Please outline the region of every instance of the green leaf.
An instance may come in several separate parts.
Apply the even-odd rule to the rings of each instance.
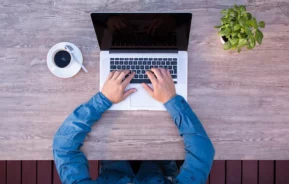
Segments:
[[[247,26],[245,26],[245,32],[248,36],[252,35],[252,33],[251,29]]]
[[[242,27],[238,24],[236,24],[233,28],[234,31],[237,31]]]
[[[227,23],[228,23],[229,19],[224,17],[222,19],[221,17],[221,22],[223,25]]]
[[[220,12],[223,16],[224,15],[227,13],[227,9],[225,9]]]
[[[239,8],[241,12],[245,12],[246,11],[246,7],[244,5],[240,5]]]
[[[239,43],[238,44],[239,46],[243,46],[247,44],[247,40],[245,38],[241,38],[240,40],[239,38]]]
[[[235,32],[234,31],[231,35],[232,38],[236,38],[238,35],[239,34]]]
[[[249,50],[253,49],[248,43],[247,48]]]
[[[237,18],[238,14],[236,11],[232,11],[231,13],[230,11],[230,17],[235,18],[233,19]]]
[[[221,28],[222,26],[223,25],[220,25],[216,26],[213,27],[217,28]]]
[[[244,14],[244,16],[247,20],[251,20],[252,18],[252,14],[247,12],[247,13]]]
[[[253,20],[247,20],[246,23],[248,26],[253,27],[254,27],[254,23]]]
[[[238,53],[242,52],[241,51],[241,47],[238,47]]]
[[[229,22],[230,26],[231,27],[235,27],[233,26],[237,23],[235,21],[231,21]]]
[[[260,21],[258,24],[259,27],[264,28],[265,28],[265,22],[264,21]]]
[[[224,36],[228,33],[224,30],[220,30],[218,33],[219,36]]]
[[[249,45],[251,48],[252,50],[255,46],[256,44],[255,38],[254,37],[250,37],[249,40],[250,41]]]
[[[253,26],[257,31],[258,28],[257,21],[255,17],[251,20],[253,20]]]
[[[229,40],[232,46],[233,45],[237,45],[239,40],[236,38],[232,38],[234,39],[229,39]]]
[[[259,44],[260,45],[261,45],[263,37],[263,33],[259,30],[257,30],[255,34],[255,38],[256,40]]]
[[[235,4],[234,6],[235,10],[239,10],[239,7]]]
[[[225,50],[229,50],[231,47],[231,43],[229,41],[227,42],[223,45],[223,49]]]
[[[242,18],[240,18],[238,22],[239,22],[239,24],[243,27],[246,25],[246,21]]]

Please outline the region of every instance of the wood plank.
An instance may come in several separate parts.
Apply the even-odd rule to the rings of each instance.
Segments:
[[[258,161],[249,160],[247,161],[242,161],[242,183],[245,184],[258,184]]]
[[[92,97],[99,89],[99,68],[100,51],[89,15],[92,10],[107,12],[135,12],[139,11],[162,12],[172,11],[181,12],[190,12],[194,14],[191,27],[188,51],[188,101],[203,124],[209,136],[214,138],[213,141],[216,151],[215,159],[279,159],[289,160],[289,134],[288,87],[289,75],[289,37],[288,0],[206,0],[167,0],[145,0],[101,1],[89,0],[82,1],[76,0],[49,1],[25,0],[6,0],[0,6],[0,62],[4,67],[0,67],[0,115],[1,119],[0,132],[0,154],[2,160],[42,160],[53,159],[51,152],[51,142],[56,131],[67,116],[78,106]],[[184,159],[185,152],[183,142],[174,123],[167,112],[149,111],[124,111],[116,112],[110,111],[105,113],[100,121],[95,124],[89,137],[82,148],[89,160],[103,159],[110,160],[151,160],[158,159],[179,160]],[[248,9],[259,21],[264,20],[266,24],[263,43],[250,51],[244,50],[239,54],[235,51],[224,51],[216,30],[212,27],[220,23],[220,9],[232,7],[235,3],[248,5]],[[71,79],[61,79],[52,75],[46,65],[46,56],[49,49],[55,44],[65,40],[71,41],[80,48],[85,59],[84,64],[89,71],[87,74],[81,71]]]
[[[21,161],[7,161],[7,184],[21,184]]]
[[[259,164],[259,184],[274,184],[274,161],[267,160],[265,161],[261,161],[260,159]]]
[[[40,184],[38,183],[45,184],[52,184],[52,161],[37,161],[37,183]]]
[[[22,170],[21,168],[22,174],[22,184],[36,184],[37,182],[37,163],[36,161],[28,160],[24,160],[26,161],[22,161]]]
[[[58,173],[54,162],[53,167],[53,184],[61,184],[61,181]]]
[[[226,161],[226,184],[241,184],[242,178],[241,176],[242,172],[241,165],[241,161],[237,160],[230,160]]]
[[[211,171],[210,176],[210,184],[225,184],[225,180],[226,176],[225,169],[226,165],[224,160],[214,160]]]
[[[93,180],[97,179],[99,171],[99,161],[95,160],[90,160],[89,163],[89,168],[90,176]]]
[[[275,183],[278,184],[288,184],[289,182],[289,161],[287,160],[279,160],[274,162],[276,162],[275,168],[276,166],[275,171]]]
[[[6,161],[1,160],[0,163],[0,183],[2,184],[6,184]]]

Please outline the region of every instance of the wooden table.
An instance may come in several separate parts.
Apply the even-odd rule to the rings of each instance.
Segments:
[[[216,150],[216,159],[289,159],[289,3],[284,0],[259,1],[251,0],[221,0],[217,1],[189,0],[181,1],[177,0],[159,1],[154,0],[96,1],[90,0],[54,1],[19,0],[0,2],[0,118],[0,159],[52,159],[52,141],[54,134],[65,118],[80,104],[86,101],[99,90],[99,50],[89,13],[102,11],[109,12],[149,11],[154,12],[193,12],[193,17],[190,37],[189,54],[189,103],[202,122],[212,140]],[[83,148],[89,159],[184,159],[184,147],[182,139],[167,112],[129,111],[116,112],[111,111],[105,113],[100,121],[96,123],[88,137]],[[264,20],[267,24],[264,33],[263,46],[257,46],[253,51],[244,51],[240,53],[224,51],[217,35],[217,30],[212,27],[219,24],[220,10],[231,7],[234,3],[248,5],[247,9],[259,20]],[[49,71],[46,64],[46,55],[49,49],[55,44],[63,41],[68,41],[77,45],[81,50],[84,56],[84,63],[89,71],[88,75],[82,71],[74,77],[69,79],[60,79],[52,75]]]

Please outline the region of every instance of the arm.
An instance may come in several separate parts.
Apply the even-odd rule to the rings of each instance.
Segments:
[[[190,183],[205,183],[209,174],[211,168],[215,153],[214,148],[202,125],[199,120],[183,97],[177,95],[164,104],[166,108],[172,117],[176,125],[179,129],[180,135],[183,137],[186,151],[185,161],[177,178],[178,182],[183,184]]]
[[[146,72],[151,81],[153,86],[153,89],[144,83],[143,86],[150,95],[157,100],[165,105],[166,108],[171,115],[175,123],[179,129],[180,134],[184,139],[186,154],[185,161],[177,178],[178,183],[185,184],[189,183],[191,184],[195,183],[197,184],[201,183],[201,184],[205,183],[211,168],[212,163],[214,156],[214,150],[213,146],[202,125],[195,114],[193,112],[188,104],[182,96],[176,95],[176,92],[174,84],[170,74],[168,70],[162,69],[157,69],[153,68],[154,75],[149,71]]]
[[[63,123],[56,133],[53,142],[53,154],[56,165],[57,170],[61,180],[63,184],[87,183],[96,183],[91,180],[89,173],[88,163],[86,158],[84,154],[80,149],[84,142],[86,136],[91,130],[91,128],[95,121],[100,120],[101,114],[111,107],[112,103],[117,103],[121,101],[135,91],[134,88],[124,92],[124,90],[127,85],[133,77],[134,73],[127,78],[123,81],[124,77],[128,74],[129,71],[120,71],[110,73],[101,93],[98,93],[87,102],[81,105],[74,110]]]
[[[56,166],[58,172],[63,183],[68,184],[85,180],[91,180],[89,173],[87,160],[84,154],[80,149],[84,142],[86,136],[91,130],[92,125],[100,118],[102,113],[111,107],[112,103],[101,93],[97,93],[94,97],[91,98],[88,102],[81,105],[74,110],[63,123],[56,133],[53,142],[53,153]]]

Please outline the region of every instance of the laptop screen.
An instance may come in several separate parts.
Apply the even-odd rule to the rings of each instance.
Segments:
[[[92,13],[91,18],[93,23],[100,49],[103,50],[122,49],[120,50],[134,49],[158,50],[165,49],[182,50],[186,51],[188,47],[189,38],[192,15],[191,13]]]

